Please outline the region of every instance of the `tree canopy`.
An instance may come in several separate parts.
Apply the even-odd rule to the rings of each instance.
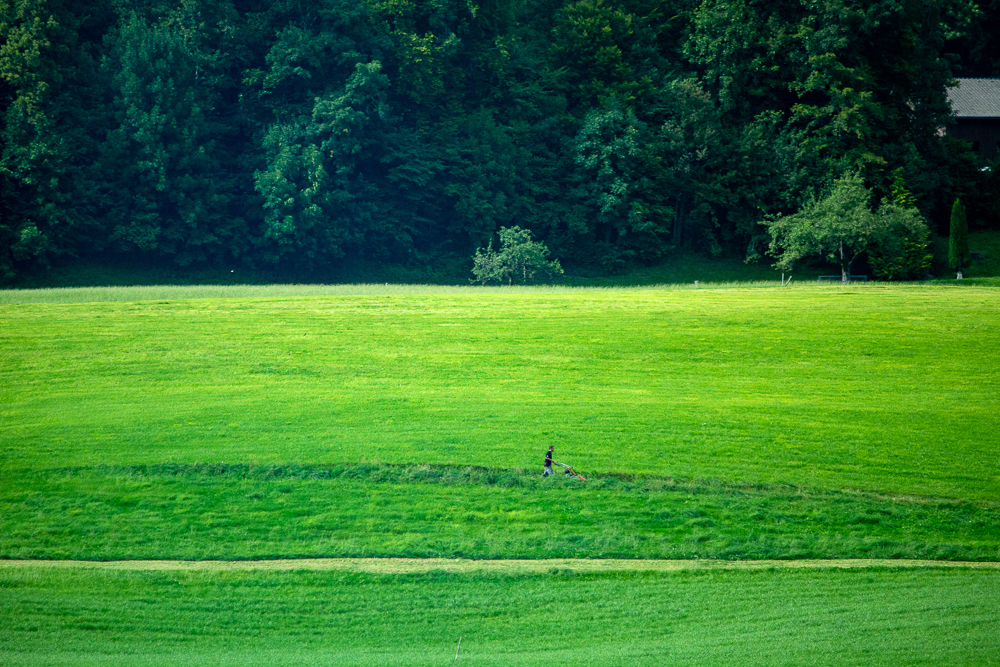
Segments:
[[[966,211],[960,199],[956,198],[952,208],[950,225],[948,261],[950,267],[956,270],[958,279],[963,277],[963,266],[967,266],[970,262],[970,253],[968,243],[968,227]]]
[[[865,251],[876,246],[891,257],[901,256],[906,249],[906,238],[926,236],[926,227],[917,210],[887,200],[877,211],[870,210],[871,192],[866,188],[860,175],[852,172],[835,181],[831,192],[825,197],[811,201],[799,212],[771,220],[768,225],[771,236],[770,250],[778,259],[777,268],[790,269],[800,260],[810,255],[821,256],[840,266],[842,282],[849,282],[851,277],[851,264]]]
[[[0,0],[0,276],[9,281],[26,269],[73,256],[123,257],[186,266],[250,266],[322,271],[352,262],[380,262],[419,266],[472,255],[504,227],[527,229],[566,263],[608,270],[664,260],[680,249],[739,256],[766,238],[766,218],[799,212],[845,172],[857,173],[876,201],[891,199],[895,173],[908,185],[914,208],[946,234],[952,200],[961,195],[976,223],[997,225],[998,175],[982,170],[968,146],[938,133],[950,123],[945,91],[954,75],[1000,75],[990,28],[1000,19],[1000,6],[986,0],[818,0],[574,0],[317,0],[305,3],[282,0]]]
[[[526,284],[544,281],[563,274],[563,270],[559,261],[548,259],[549,249],[542,243],[533,240],[531,231],[515,226],[510,228],[500,228],[499,233],[501,247],[499,251],[494,250],[491,241],[485,251],[480,248],[476,250],[472,271],[475,276],[474,282],[485,284],[491,283]]]

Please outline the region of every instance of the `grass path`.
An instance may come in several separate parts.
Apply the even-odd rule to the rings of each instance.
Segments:
[[[180,570],[185,571],[281,571],[296,570],[337,571],[383,574],[421,573],[430,572],[466,573],[531,574],[567,570],[577,573],[598,572],[657,572],[715,570],[729,570],[903,568],[945,568],[1000,569],[1000,562],[915,560],[911,559],[814,559],[792,560],[749,560],[735,561],[702,559],[690,560],[589,559],[483,560],[430,558],[319,558],[315,559],[293,559],[238,561],[127,560],[119,561],[39,560],[0,560],[0,569],[31,567],[145,571]]]

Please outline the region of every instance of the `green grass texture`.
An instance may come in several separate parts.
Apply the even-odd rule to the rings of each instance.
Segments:
[[[861,557],[983,561],[1000,559],[1000,402],[996,382],[1000,345],[996,287],[830,285],[781,288],[765,284],[636,289],[493,289],[380,286],[158,288],[4,293],[0,310],[0,559],[245,559],[344,556],[784,559]],[[415,665],[452,664],[461,637],[460,665],[990,665],[1000,653],[1000,571],[965,568],[647,572],[449,572],[93,570],[12,563],[0,569],[0,665]],[[540,478],[542,455],[549,444],[588,479]]]
[[[386,575],[344,572],[250,572],[104,571],[28,567],[0,568],[0,663],[11,666],[88,665],[270,665],[339,664],[382,666],[454,664],[459,641],[458,665],[599,665],[603,666],[720,665],[995,665],[1000,651],[1000,572],[938,569],[790,570],[581,574],[565,568],[531,575],[429,573]]]
[[[793,559],[869,558],[1000,561],[1000,507],[994,504],[881,496],[869,493],[826,491],[784,486],[744,486],[682,482],[672,479],[599,476],[585,482],[560,476],[550,480],[525,471],[419,466],[358,465],[329,468],[311,466],[169,465],[117,468],[87,468],[0,475],[0,558],[26,559],[122,560],[127,559],[284,559],[330,557],[436,557],[490,559],[518,558]]]
[[[598,290],[206,299],[70,304],[17,304],[0,306],[0,469],[6,472],[80,466],[176,463],[431,464],[521,469],[539,466],[546,446],[585,473],[637,474],[995,501],[1000,484],[1000,426],[998,292],[991,287],[824,287],[792,289]]]

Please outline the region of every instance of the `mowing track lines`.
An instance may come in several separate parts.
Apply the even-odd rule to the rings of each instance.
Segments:
[[[76,560],[0,560],[0,569],[29,567],[148,571],[163,570],[208,571],[285,571],[302,570],[362,572],[384,574],[418,573],[440,571],[456,573],[469,572],[483,572],[513,574],[550,572],[554,569],[578,572],[659,572],[705,570],[833,569],[886,568],[941,568],[1000,569],[1000,561],[950,561],[887,559],[845,559],[757,560],[734,561],[701,559],[695,560],[565,559],[511,560],[484,560],[429,558],[306,558],[301,559],[251,560],[228,561],[210,560],[197,561],[163,560],[82,561]]]

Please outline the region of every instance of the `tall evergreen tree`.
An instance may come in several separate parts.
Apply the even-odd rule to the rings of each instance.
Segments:
[[[949,266],[957,271],[956,279],[963,279],[963,266],[968,266],[970,259],[968,240],[968,228],[965,208],[957,197],[952,208],[950,227],[948,260]]]

